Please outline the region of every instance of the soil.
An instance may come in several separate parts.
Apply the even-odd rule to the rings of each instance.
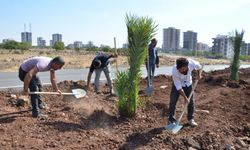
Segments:
[[[17,149],[53,149],[57,150],[82,149],[165,149],[175,150],[200,149],[206,150],[235,149],[248,150],[250,145],[250,67],[239,71],[240,80],[238,82],[229,80],[229,69],[203,73],[204,78],[199,82],[195,93],[196,105],[195,120],[199,125],[196,127],[191,127],[187,125],[186,117],[184,116],[180,123],[185,126],[176,134],[173,134],[164,129],[167,122],[167,118],[171,85],[171,77],[163,75],[157,76],[154,81],[154,92],[151,97],[147,97],[144,92],[147,79],[142,79],[140,85],[140,97],[142,104],[134,117],[127,118],[119,115],[116,107],[117,97],[108,94],[106,85],[102,84],[102,94],[95,94],[93,90],[93,84],[91,89],[84,98],[77,99],[71,96],[57,96],[49,95],[43,96],[43,100],[49,107],[44,113],[48,114],[48,118],[32,118],[28,102],[20,103],[15,95],[20,96],[14,91],[0,92],[0,150]],[[65,81],[58,84],[62,91],[69,92],[74,88],[84,88],[85,81]],[[177,118],[183,108],[183,99],[180,99],[177,105]],[[51,91],[51,86],[44,86],[44,91]],[[205,113],[200,110],[208,110],[210,113]]]

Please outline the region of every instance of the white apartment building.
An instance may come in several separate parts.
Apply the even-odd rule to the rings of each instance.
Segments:
[[[75,49],[79,49],[83,47],[83,43],[80,41],[75,41],[74,44],[73,44]]]
[[[38,37],[37,40],[37,46],[41,48],[47,47],[46,46],[46,39],[45,41],[42,37]]]
[[[197,50],[200,51],[209,51],[209,46],[207,44],[200,42],[198,42],[197,45]]]
[[[233,57],[234,52],[233,51],[233,43],[231,39],[230,40],[229,36],[225,35],[217,35],[217,37],[215,38],[211,38],[215,41],[213,41],[212,52],[216,54],[222,54],[224,57],[229,58],[229,59]]]

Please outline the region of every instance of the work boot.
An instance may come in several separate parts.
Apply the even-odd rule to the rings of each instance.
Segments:
[[[195,119],[192,119],[188,121],[188,124],[193,127],[195,127],[199,125],[193,120]]]

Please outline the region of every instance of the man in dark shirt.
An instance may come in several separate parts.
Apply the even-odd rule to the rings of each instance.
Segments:
[[[99,54],[101,55],[96,56],[93,60],[91,64],[87,79],[87,89],[89,89],[89,85],[92,74],[95,70],[95,91],[96,93],[100,93],[99,85],[101,72],[103,71],[106,77],[109,88],[109,91],[111,95],[112,93],[112,83],[111,81],[109,67],[108,67],[110,60],[110,58],[117,58],[117,57],[116,53],[114,56],[113,54],[109,55]]]
[[[148,83],[148,86],[152,85],[153,80],[155,71],[155,65],[158,69],[159,65],[159,60],[158,53],[156,49],[157,41],[154,37],[151,41],[151,42],[148,47],[148,56],[145,61],[146,68],[148,73],[150,83]]]

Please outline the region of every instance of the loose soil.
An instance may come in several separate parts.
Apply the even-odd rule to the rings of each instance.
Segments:
[[[178,133],[174,135],[170,133],[164,128],[167,122],[167,118],[171,85],[171,76],[160,75],[156,77],[153,84],[155,89],[152,97],[147,97],[144,92],[147,79],[142,79],[140,85],[140,97],[143,107],[139,108],[135,116],[130,118],[126,118],[119,115],[116,107],[117,97],[111,96],[107,93],[107,87],[103,84],[101,94],[95,94],[93,90],[88,91],[87,96],[79,99],[69,96],[62,96],[62,97],[47,95],[42,97],[44,101],[50,108],[42,111],[49,115],[47,118],[42,119],[31,118],[30,104],[17,102],[17,98],[12,94],[20,95],[14,91],[0,92],[0,150],[17,149],[53,149],[57,150],[82,149],[155,149],[179,149],[183,150],[192,149],[216,150],[233,148],[236,149],[249,149],[250,142],[250,68],[240,70],[240,79],[237,83],[229,80],[229,69],[204,73],[204,77],[199,83],[195,92],[196,106],[196,110],[209,110],[209,115],[200,111],[195,112],[195,119],[199,127],[189,127],[185,116],[180,123],[185,126]],[[85,81],[65,81],[58,84],[61,90],[67,92],[74,88],[82,88],[86,85]],[[180,99],[177,108],[177,116],[179,116],[183,106],[183,99]],[[51,91],[51,86],[44,86],[44,91]]]

